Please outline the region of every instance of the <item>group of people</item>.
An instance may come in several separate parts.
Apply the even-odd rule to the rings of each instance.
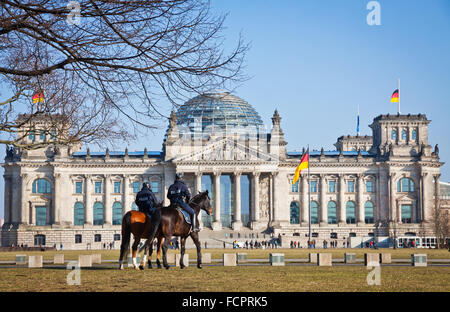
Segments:
[[[261,241],[261,242],[250,240],[250,242],[247,240],[245,243],[245,248],[248,249],[266,249],[270,248],[274,249],[278,248],[278,244],[279,245],[277,240],[272,239],[271,241],[265,240]]]

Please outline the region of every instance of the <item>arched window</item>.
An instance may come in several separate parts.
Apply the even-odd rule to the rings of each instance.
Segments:
[[[347,224],[354,224],[356,223],[355,210],[355,203],[352,201],[348,201],[346,205],[346,220]]]
[[[391,133],[391,138],[392,140],[396,140],[397,138],[397,131],[396,130],[392,130]]]
[[[138,207],[133,201],[131,209],[135,211],[138,211]]]
[[[76,202],[74,206],[74,225],[84,225],[85,219],[85,211],[83,203],[79,202]]]
[[[122,219],[122,204],[119,202],[115,202],[113,205],[113,225],[121,225]]]
[[[397,191],[400,192],[414,192],[414,182],[412,179],[408,178],[401,178],[398,182],[397,187]]]
[[[40,178],[33,181],[32,188],[32,193],[35,194],[50,194],[51,192],[51,185],[49,181],[45,179]]]
[[[336,224],[337,222],[337,215],[336,202],[332,201],[329,201],[328,204],[328,224]]]
[[[365,204],[365,222],[366,224],[370,224],[374,223],[374,205],[371,201],[367,201]]]
[[[310,219],[311,217],[311,224],[318,224],[319,222],[318,223],[319,217],[318,219],[319,213],[319,206],[317,202],[315,201],[311,201],[311,205],[310,209],[311,213]]]
[[[94,225],[103,225],[103,204],[99,202],[96,202],[94,205],[93,209],[94,217]]]
[[[290,205],[290,224],[298,224],[300,223],[299,214],[300,214],[299,210],[299,206],[298,202],[294,201],[292,201]]]
[[[402,136],[402,140],[406,140],[407,135],[406,130],[403,129],[402,131],[401,138]]]

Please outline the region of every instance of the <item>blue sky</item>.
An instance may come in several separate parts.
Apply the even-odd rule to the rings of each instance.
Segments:
[[[431,145],[439,144],[441,161],[450,163],[450,121],[450,0],[380,0],[381,12],[381,26],[369,26],[366,21],[368,0],[293,0],[265,1],[211,0],[213,10],[218,13],[228,13],[225,32],[227,49],[231,49],[236,42],[239,32],[252,44],[246,59],[245,73],[251,78],[236,89],[236,94],[254,106],[270,130],[272,112],[277,108],[282,118],[282,124],[289,151],[300,150],[309,143],[311,149],[334,149],[333,144],[340,135],[356,134],[356,108],[360,106],[360,135],[371,135],[369,125],[378,114],[397,114],[397,106],[388,101],[397,84],[397,78],[401,78],[401,113],[424,113],[430,119],[429,140]],[[148,148],[152,150],[160,150],[167,123],[162,121],[159,129],[129,146],[130,150]],[[442,169],[441,181],[450,181],[450,165],[446,164]],[[0,179],[0,218],[3,218],[3,179]],[[4,148],[0,148],[0,159],[4,158]]]

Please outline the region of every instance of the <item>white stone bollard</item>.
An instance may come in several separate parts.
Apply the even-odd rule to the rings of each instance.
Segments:
[[[92,254],[92,263],[95,264],[101,264],[101,254]]]
[[[427,265],[427,254],[411,254],[411,262],[412,266],[419,267],[426,267]]]
[[[90,255],[79,255],[78,262],[80,268],[85,267],[92,267],[92,256]]]
[[[26,255],[24,255],[18,254],[20,255],[16,255],[15,262],[16,265],[23,265],[27,264],[27,262]]]
[[[378,253],[365,253],[364,256],[364,265],[367,267],[377,267],[380,265],[379,258],[380,258]]]
[[[356,261],[356,254],[354,253],[345,253],[344,256],[344,262],[347,263],[355,263]]]
[[[247,253],[238,253],[237,252],[236,257],[237,264],[246,263],[247,263]]]
[[[43,266],[43,256],[39,255],[37,256],[29,256],[28,261],[28,267],[31,268],[42,268]]]
[[[56,254],[54,255],[54,259],[53,263],[56,264],[62,264],[66,263],[64,261],[64,254]]]
[[[380,253],[380,263],[385,264],[390,264],[392,262],[391,257],[391,253]]]
[[[282,253],[270,253],[270,264],[273,266],[283,266],[285,265],[284,258],[284,254]]]
[[[309,253],[309,262],[312,263],[317,263],[317,253]]]
[[[236,261],[237,262],[236,254],[234,253],[224,253],[223,256],[223,266],[235,266],[237,265]]]
[[[319,253],[317,257],[317,262],[318,266],[332,266],[332,254],[330,253]]]

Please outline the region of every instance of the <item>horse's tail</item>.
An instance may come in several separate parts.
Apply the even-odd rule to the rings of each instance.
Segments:
[[[131,232],[131,213],[129,210],[124,216],[122,222],[122,229],[121,233],[122,239],[121,245],[120,258],[119,260],[123,260],[127,258],[129,251]]]

